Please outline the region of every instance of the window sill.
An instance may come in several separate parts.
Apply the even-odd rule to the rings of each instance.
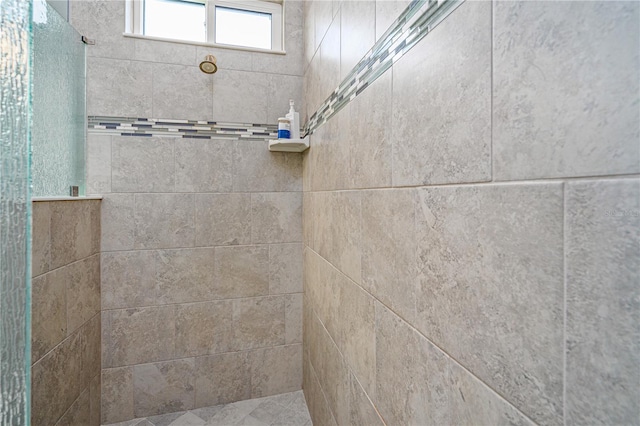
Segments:
[[[128,33],[124,32],[123,36],[131,38],[159,41],[173,43],[191,45],[209,47],[233,50],[273,54],[280,55],[286,55],[286,51],[282,51],[263,49],[246,47],[229,45],[194,41],[183,40],[149,36],[138,34]]]

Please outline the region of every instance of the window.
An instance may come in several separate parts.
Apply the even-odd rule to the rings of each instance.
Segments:
[[[128,0],[129,4],[127,16],[127,33],[150,37],[247,48],[278,51],[284,51],[282,41],[283,37],[282,2],[277,0]]]

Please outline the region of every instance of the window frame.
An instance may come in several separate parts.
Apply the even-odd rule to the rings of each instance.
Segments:
[[[284,1],[256,0],[178,0],[186,2],[205,4],[206,21],[206,41],[202,42],[191,40],[174,39],[166,37],[148,36],[143,34],[144,0],[126,0],[125,36],[158,40],[188,44],[204,45],[231,49],[278,53],[284,53],[285,49],[284,42]],[[247,46],[217,43],[215,39],[215,19],[216,7],[229,8],[254,12],[271,14],[271,35],[272,45],[271,49],[266,49]]]

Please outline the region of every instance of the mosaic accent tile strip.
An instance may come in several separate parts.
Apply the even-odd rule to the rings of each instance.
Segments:
[[[414,0],[369,51],[311,117],[304,129],[304,134],[310,134],[327,121],[363,91],[422,39],[459,6],[465,1],[463,0]]]
[[[112,134],[121,136],[156,137],[177,137],[197,139],[231,139],[254,140],[268,140],[277,138],[277,125],[271,124],[236,123],[222,122],[162,119],[122,117],[88,116],[88,132],[95,133]]]

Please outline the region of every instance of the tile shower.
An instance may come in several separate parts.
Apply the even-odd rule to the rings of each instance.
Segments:
[[[293,401],[306,402],[313,424],[637,424],[640,407],[638,272],[640,268],[640,125],[638,120],[640,7],[633,2],[461,2],[410,51],[397,50],[375,81],[358,80],[357,96],[338,100],[352,71],[409,5],[409,1],[285,1],[287,55],[274,55],[122,37],[125,1],[71,1],[70,24],[97,43],[87,48],[87,194],[102,194],[102,200],[35,202],[33,208],[33,424],[99,424],[160,421],[203,425],[231,411],[237,424],[287,424]],[[285,111],[292,96],[312,126],[311,149],[303,154],[268,153],[264,135]],[[213,77],[199,72],[197,59],[215,53],[220,69]],[[241,137],[227,137],[220,123],[232,124]]]

